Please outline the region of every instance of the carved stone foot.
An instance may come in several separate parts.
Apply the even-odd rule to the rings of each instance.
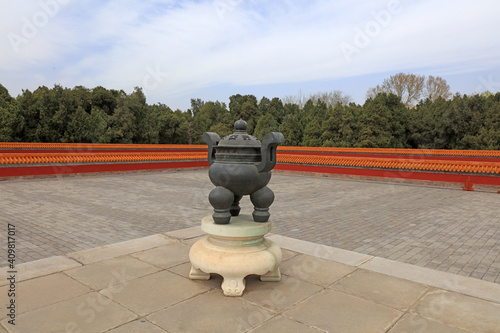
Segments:
[[[211,276],[210,275],[209,273],[206,273],[198,269],[193,266],[191,266],[191,269],[189,274],[189,278],[195,280],[209,280]]]
[[[260,275],[260,280],[266,282],[277,282],[281,281],[281,275],[280,271],[279,266],[273,270],[261,276]]]
[[[242,295],[245,288],[245,282],[244,277],[227,277],[223,276],[223,282],[221,286],[222,289],[225,296],[240,296]]]

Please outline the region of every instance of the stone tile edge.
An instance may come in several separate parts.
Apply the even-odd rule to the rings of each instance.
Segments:
[[[94,263],[103,260],[111,259],[117,257],[129,254],[146,250],[164,245],[175,242],[176,240],[162,234],[157,234],[139,238],[133,239],[125,241],[102,246],[66,254],[66,256],[84,264],[84,265]],[[96,253],[102,250],[103,251],[117,251],[114,253],[110,253],[102,257],[97,256]]]
[[[298,252],[320,258],[329,260],[356,267],[372,259],[373,256],[368,255],[342,249],[324,245],[287,237],[275,234],[268,234],[266,238],[274,242],[283,248],[293,251]]]
[[[455,292],[494,302],[500,304],[500,284],[498,284],[473,278],[413,265],[388,259],[375,257],[357,267],[408,280],[441,289]]]
[[[201,226],[197,226],[188,228],[184,229],[181,229],[164,233],[163,235],[167,236],[168,237],[183,240],[194,238],[199,236],[206,235],[201,229]]]
[[[23,263],[16,266],[16,281],[23,281],[56,273],[73,268],[83,266],[78,262],[65,256],[52,256],[54,257],[44,258],[39,260]],[[3,276],[7,276],[9,270],[7,266],[0,269],[0,274]],[[8,280],[1,280],[0,286],[7,284]]]
[[[375,272],[438,288],[463,294],[498,303],[500,303],[500,284],[494,283],[473,278],[413,265],[379,257],[372,256],[342,249],[287,237],[275,234],[269,234],[266,237],[278,244],[282,248],[293,251],[353,266]]]
[[[495,302],[500,304],[500,285],[495,283],[426,268],[342,249],[269,233],[266,237],[285,249],[304,254],[392,276],[438,288],[455,292]],[[103,246],[91,249],[70,253],[65,256],[55,256],[17,265],[17,271],[24,270],[29,273],[18,277],[18,281],[26,280],[52,274],[83,265],[71,257],[83,252],[100,250]],[[106,247],[121,247],[133,244],[146,244],[153,239],[160,240],[164,239],[166,244],[176,240],[193,238],[204,234],[198,226],[164,233],[107,245]],[[146,245],[146,248],[134,246],[128,254],[160,246],[163,244],[155,243]],[[8,267],[0,268],[0,274],[7,275]],[[5,285],[8,281],[1,281],[0,286]]]

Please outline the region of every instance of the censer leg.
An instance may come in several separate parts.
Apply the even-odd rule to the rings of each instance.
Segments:
[[[229,190],[220,186],[218,186],[210,192],[209,196],[209,200],[210,204],[214,207],[214,212],[213,217],[215,224],[229,224],[231,216],[230,210],[231,206],[234,201],[234,194]]]
[[[239,195],[235,195],[234,198],[234,200],[230,209],[230,212],[231,216],[238,216],[240,212],[241,208],[240,209],[239,203],[242,197],[242,196]]]
[[[273,191],[266,186],[251,194],[250,199],[254,206],[254,211],[252,215],[255,222],[267,222],[270,216],[269,209],[270,205],[274,202],[274,195]]]

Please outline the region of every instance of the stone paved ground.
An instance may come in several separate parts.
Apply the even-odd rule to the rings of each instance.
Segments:
[[[497,332],[500,325],[500,285],[488,282],[295,239],[275,234],[268,237],[282,248],[283,258],[280,264],[281,282],[262,282],[257,275],[248,275],[243,295],[239,297],[224,297],[221,287],[222,277],[212,273],[210,280],[190,280],[189,248],[204,234],[199,226],[165,233],[53,257],[19,265],[16,283],[15,312],[0,311],[0,333],[104,332],[109,333],[223,332],[268,333],[280,332],[325,333],[379,332],[394,333],[412,332],[443,333]],[[11,286],[9,280],[0,280],[0,304],[8,304]],[[7,276],[7,270],[2,268],[0,275]]]
[[[282,235],[457,274],[500,283],[500,194],[483,192],[466,192],[454,189],[392,184],[274,173],[270,186],[276,193],[276,200],[271,209],[273,216],[273,232]],[[74,177],[30,180],[9,180],[0,182],[0,203],[2,228],[0,242],[6,245],[7,223],[15,224],[16,230],[17,263],[35,260],[145,236],[199,225],[201,218],[212,211],[206,198],[213,185],[209,182],[206,170],[139,174]],[[252,206],[247,197],[242,202],[242,212],[250,214]],[[5,245],[0,252],[0,266],[6,266],[7,251]]]

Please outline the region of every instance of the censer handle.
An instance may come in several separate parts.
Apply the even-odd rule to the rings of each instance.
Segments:
[[[214,149],[218,144],[220,140],[220,136],[216,133],[212,132],[205,132],[202,138],[204,142],[206,142],[208,146],[208,161],[211,166],[215,160],[215,149]]]
[[[271,132],[265,136],[263,142],[262,140],[261,155],[262,159],[260,164],[257,166],[258,172],[266,172],[271,170],[275,167],[276,163],[276,147],[280,144],[285,142],[284,135],[280,132]]]

